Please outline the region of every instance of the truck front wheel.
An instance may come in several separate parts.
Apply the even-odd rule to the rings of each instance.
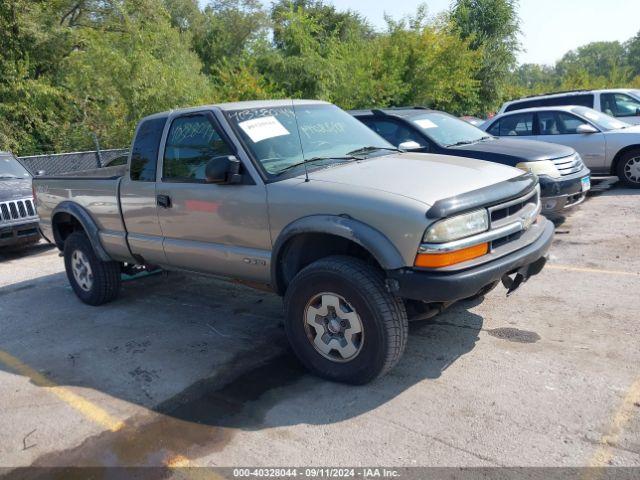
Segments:
[[[117,262],[105,262],[99,259],[86,235],[82,232],[73,232],[64,242],[64,260],[67,277],[76,295],[85,303],[96,306],[112,301],[117,297],[121,283],[120,274],[121,265]]]
[[[403,302],[385,289],[383,272],[357,258],[341,256],[332,256],[314,262],[299,272],[288,287],[285,297],[285,329],[293,350],[302,363],[313,373],[329,380],[353,384],[364,384],[384,374],[397,363],[405,349],[408,333],[408,319]]]

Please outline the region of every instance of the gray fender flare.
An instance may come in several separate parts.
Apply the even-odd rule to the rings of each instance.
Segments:
[[[56,215],[60,213],[65,213],[75,218],[82,226],[90,241],[95,252],[101,260],[106,262],[112,260],[102,245],[100,240],[98,227],[93,219],[87,211],[76,203],[69,201],[63,201],[53,210],[51,215],[54,240],[55,243],[61,250],[64,242],[60,239],[58,230],[54,221]]]
[[[394,270],[404,267],[404,261],[400,253],[392,242],[380,231],[364,223],[347,216],[331,215],[311,215],[297,220],[287,225],[279,234],[274,244],[271,265],[271,285],[277,293],[282,294],[284,290],[278,271],[282,256],[285,252],[284,248],[288,241],[298,235],[308,233],[329,234],[341,237],[354,242],[368,251],[385,270]]]

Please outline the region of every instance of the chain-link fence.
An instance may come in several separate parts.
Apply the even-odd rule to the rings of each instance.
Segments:
[[[19,157],[20,161],[31,174],[35,175],[39,172],[44,172],[45,175],[56,175],[69,172],[92,169],[106,165],[115,158],[128,154],[128,149],[111,149],[107,150],[93,151],[40,155]]]

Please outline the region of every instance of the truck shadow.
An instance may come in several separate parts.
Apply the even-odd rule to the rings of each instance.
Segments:
[[[283,332],[280,300],[273,295],[218,280],[172,274],[167,278],[161,275],[126,283],[120,300],[97,309],[83,305],[73,296],[62,273],[0,289],[0,297],[10,315],[1,328],[0,349],[62,386],[81,386],[145,407],[145,411],[126,420],[123,428],[87,438],[78,448],[42,455],[32,465],[47,466],[93,465],[160,465],[175,452],[187,452],[193,458],[224,449],[238,432],[300,424],[327,425],[347,420],[377,409],[415,385],[439,378],[447,368],[475,347],[484,319],[468,310],[470,304],[461,303],[431,320],[411,324],[409,343],[403,359],[389,374],[367,385],[355,387],[327,382],[307,374],[290,352]],[[0,362],[0,368],[15,374],[14,370]],[[28,300],[40,296],[39,306]]]

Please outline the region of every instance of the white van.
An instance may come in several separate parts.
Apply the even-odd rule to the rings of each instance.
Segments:
[[[505,102],[497,114],[500,114],[529,108],[553,106],[565,106],[572,105],[588,107],[614,117],[622,119],[627,123],[640,124],[640,89],[603,89],[601,90],[582,90],[527,97],[522,99]]]

